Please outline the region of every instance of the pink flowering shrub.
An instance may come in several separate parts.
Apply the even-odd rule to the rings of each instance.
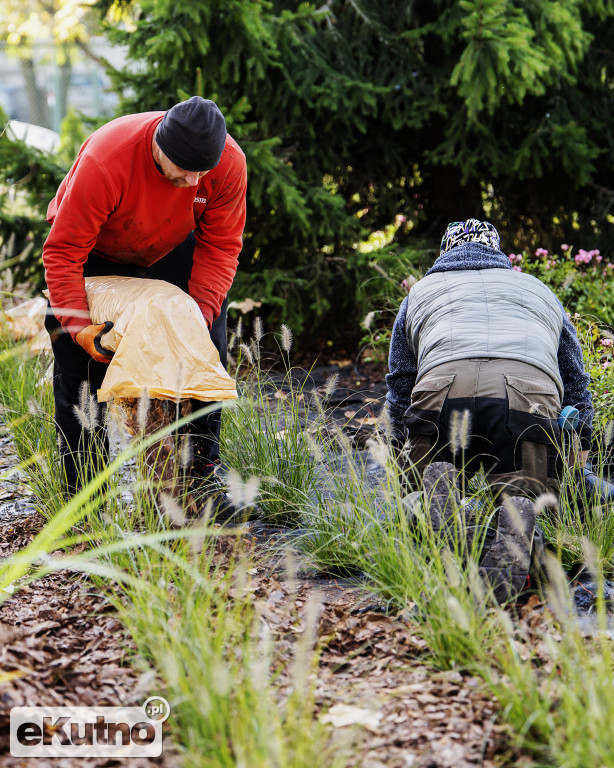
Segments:
[[[533,274],[549,286],[561,301],[565,309],[580,316],[587,316],[600,323],[614,327],[614,260],[603,256],[598,249],[587,250],[583,248],[574,249],[573,245],[563,243],[560,247],[560,253],[550,252],[544,248],[536,248],[534,252],[514,253],[509,254],[510,262],[515,270]]]
[[[592,393],[595,410],[595,433],[602,431],[609,421],[614,420],[614,264],[597,250],[574,249],[571,245],[561,244],[560,255],[539,247],[534,253],[510,254],[510,261],[515,269],[534,275],[548,285],[561,301],[577,331],[583,350],[586,369],[591,378],[590,388]]]
[[[570,318],[575,327],[583,349],[585,367],[591,378],[590,389],[593,396],[593,403],[595,410],[595,433],[603,431],[609,421],[614,420],[614,336],[610,329],[600,327],[593,322],[584,318],[571,316]]]
[[[603,260],[599,250],[595,250],[587,251],[580,248],[574,259],[577,264],[588,264],[592,262],[594,257],[597,264]]]

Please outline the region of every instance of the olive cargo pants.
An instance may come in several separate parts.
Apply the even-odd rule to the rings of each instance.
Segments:
[[[464,471],[467,478],[471,477],[483,466],[494,493],[499,494],[536,496],[547,491],[558,496],[561,466],[560,435],[557,418],[561,408],[559,391],[553,379],[544,372],[529,364],[511,360],[488,358],[471,358],[439,365],[422,376],[414,387],[411,405],[403,415],[413,477],[410,481],[417,487],[425,467],[433,461],[448,461]]]

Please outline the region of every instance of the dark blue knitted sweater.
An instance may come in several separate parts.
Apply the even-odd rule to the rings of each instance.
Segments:
[[[589,448],[594,414],[591,394],[588,388],[590,378],[584,368],[582,350],[575,331],[562,305],[560,305],[564,321],[560,336],[557,356],[560,375],[564,386],[562,406],[573,405],[580,410],[580,426],[579,431],[583,449]],[[403,441],[404,435],[402,420],[403,414],[411,404],[411,395],[416,381],[417,361],[409,347],[405,333],[407,304],[407,298],[402,301],[393,329],[389,353],[389,373],[386,377],[387,388],[387,406],[394,438]],[[457,270],[499,268],[512,269],[510,261],[503,253],[479,244],[469,243],[458,247],[439,257],[425,274]]]

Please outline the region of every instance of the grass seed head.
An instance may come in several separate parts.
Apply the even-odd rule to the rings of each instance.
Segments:
[[[370,455],[374,462],[380,466],[385,467],[390,457],[388,446],[379,438],[369,438],[366,443]]]
[[[571,603],[571,593],[569,587],[569,580],[562,566],[554,555],[546,553],[546,568],[548,577],[548,581],[546,589],[547,602],[556,617],[564,627],[574,623],[576,615]]]
[[[227,474],[228,492],[232,503],[236,506],[241,506],[243,493],[243,483],[239,473],[235,468],[230,468]]]
[[[263,336],[263,330],[262,319],[259,317],[255,317],[253,324],[253,339],[258,345]]]
[[[10,293],[13,291],[14,286],[14,282],[13,271],[11,268],[7,268],[4,272],[3,281],[3,288],[5,292]]]
[[[471,416],[469,410],[464,410],[462,414],[459,437],[459,446],[461,450],[465,450],[468,446],[469,442],[469,433],[471,421]]]
[[[348,455],[352,455],[353,446],[349,438],[345,432],[337,425],[333,425],[332,430],[334,440],[337,445],[342,452]]]
[[[257,498],[260,485],[260,481],[258,477],[254,476],[249,476],[244,484],[244,500],[246,505],[250,506],[254,504]]]
[[[125,449],[128,443],[126,427],[125,415],[117,404],[113,403],[107,410],[106,415],[106,424],[110,442],[119,444],[120,450]]]
[[[177,370],[177,376],[175,385],[176,397],[177,397],[176,402],[179,403],[181,398],[180,399],[180,394],[185,388],[185,367],[180,359]]]
[[[285,565],[287,588],[289,592],[295,592],[297,589],[297,584],[296,580],[297,574],[297,566],[294,554],[288,547],[285,551]]]
[[[79,405],[73,406],[73,410],[82,429],[91,433],[98,425],[98,410],[95,398],[91,395],[87,381],[82,381],[79,392]]]
[[[471,413],[466,409],[463,411],[454,411],[452,415],[449,434],[450,444],[453,455],[457,454],[459,450],[466,450],[469,443],[469,435],[471,423]]]
[[[377,426],[385,435],[388,440],[391,440],[393,436],[393,431],[392,422],[387,404],[385,404],[377,418]]]
[[[183,510],[177,501],[167,492],[162,492],[160,495],[160,502],[164,515],[168,518],[172,525],[179,527],[183,527],[186,523],[187,519]]]
[[[303,632],[295,646],[295,654],[292,672],[293,690],[298,693],[306,693],[309,683],[310,674],[312,670],[314,657],[313,653],[316,640],[318,623],[323,609],[322,595],[316,592],[309,595],[303,614]]]
[[[30,414],[35,417],[45,415],[39,403],[33,398],[29,398],[27,402],[27,409]]]
[[[471,621],[470,617],[457,598],[451,595],[447,599],[448,608],[451,616],[461,629],[468,633],[471,631]]]
[[[304,434],[305,439],[309,448],[309,450],[316,462],[321,463],[325,460],[324,452],[319,442],[313,434],[313,433],[307,430]]]
[[[441,555],[445,570],[448,585],[453,588],[459,588],[461,585],[463,580],[460,568],[450,549],[444,549]]]
[[[483,606],[487,597],[487,593],[483,582],[479,574],[478,564],[473,559],[469,559],[467,566],[467,581],[470,593],[477,605]]]
[[[245,358],[249,365],[253,366],[254,362],[254,357],[250,348],[246,343],[241,343],[240,348]]]
[[[512,498],[510,497],[506,497],[503,502],[503,504],[508,512],[512,523],[517,532],[522,531],[523,527],[523,522],[522,517]]]
[[[281,326],[281,345],[284,352],[289,353],[291,349],[293,341],[293,337],[292,332],[290,328],[283,323]]]
[[[138,398],[137,421],[138,428],[143,434],[145,431],[150,405],[150,399],[148,393],[147,387],[144,387],[140,397]]]
[[[375,311],[370,311],[365,316],[362,321],[361,325],[365,330],[369,330],[372,324],[375,317]]]
[[[258,637],[257,654],[250,661],[250,674],[252,685],[256,691],[262,691],[268,683],[270,679],[271,667],[271,659],[273,648],[272,632],[267,622],[260,617],[258,629]]]
[[[330,397],[336,389],[338,384],[339,378],[339,373],[332,373],[327,379],[324,386],[323,391],[323,395],[326,399]]]
[[[180,443],[180,465],[183,470],[186,470],[192,462],[193,458],[193,450],[192,441],[190,435],[182,435]]]
[[[253,339],[250,345],[252,354],[252,358],[256,361],[260,361],[261,357],[261,350],[259,342],[255,339]]]
[[[596,548],[595,544],[585,537],[582,537],[581,542],[584,562],[589,572],[595,577],[599,577],[602,570],[598,549]]]
[[[545,510],[554,509],[558,509],[558,499],[554,494],[550,493],[544,493],[539,496],[535,501],[534,506],[536,514],[538,515]]]
[[[225,698],[230,693],[232,681],[230,673],[226,664],[222,661],[218,660],[211,670],[211,680],[214,692],[219,696]]]
[[[236,468],[230,468],[227,476],[228,488],[228,493],[233,504],[237,506],[252,506],[255,502],[257,497],[260,484],[259,478],[254,476],[249,476],[244,482]]]

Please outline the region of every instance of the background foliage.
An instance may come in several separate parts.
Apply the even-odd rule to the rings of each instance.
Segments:
[[[287,322],[298,332],[331,337],[358,326],[371,292],[393,254],[418,252],[431,259],[447,221],[473,216],[487,217],[499,227],[507,251],[574,243],[609,253],[614,239],[612,156],[612,64],[614,3],[610,0],[433,0],[427,4],[406,0],[333,0],[321,5],[284,0],[138,0],[99,0],[97,6],[106,36],[128,49],[128,67],[110,74],[121,99],[119,112],[167,108],[195,92],[216,100],[227,116],[229,129],[247,153],[250,181],[245,245],[232,298],[263,300],[262,313],[270,323]],[[396,222],[383,250],[361,248],[373,232],[386,232]]]

